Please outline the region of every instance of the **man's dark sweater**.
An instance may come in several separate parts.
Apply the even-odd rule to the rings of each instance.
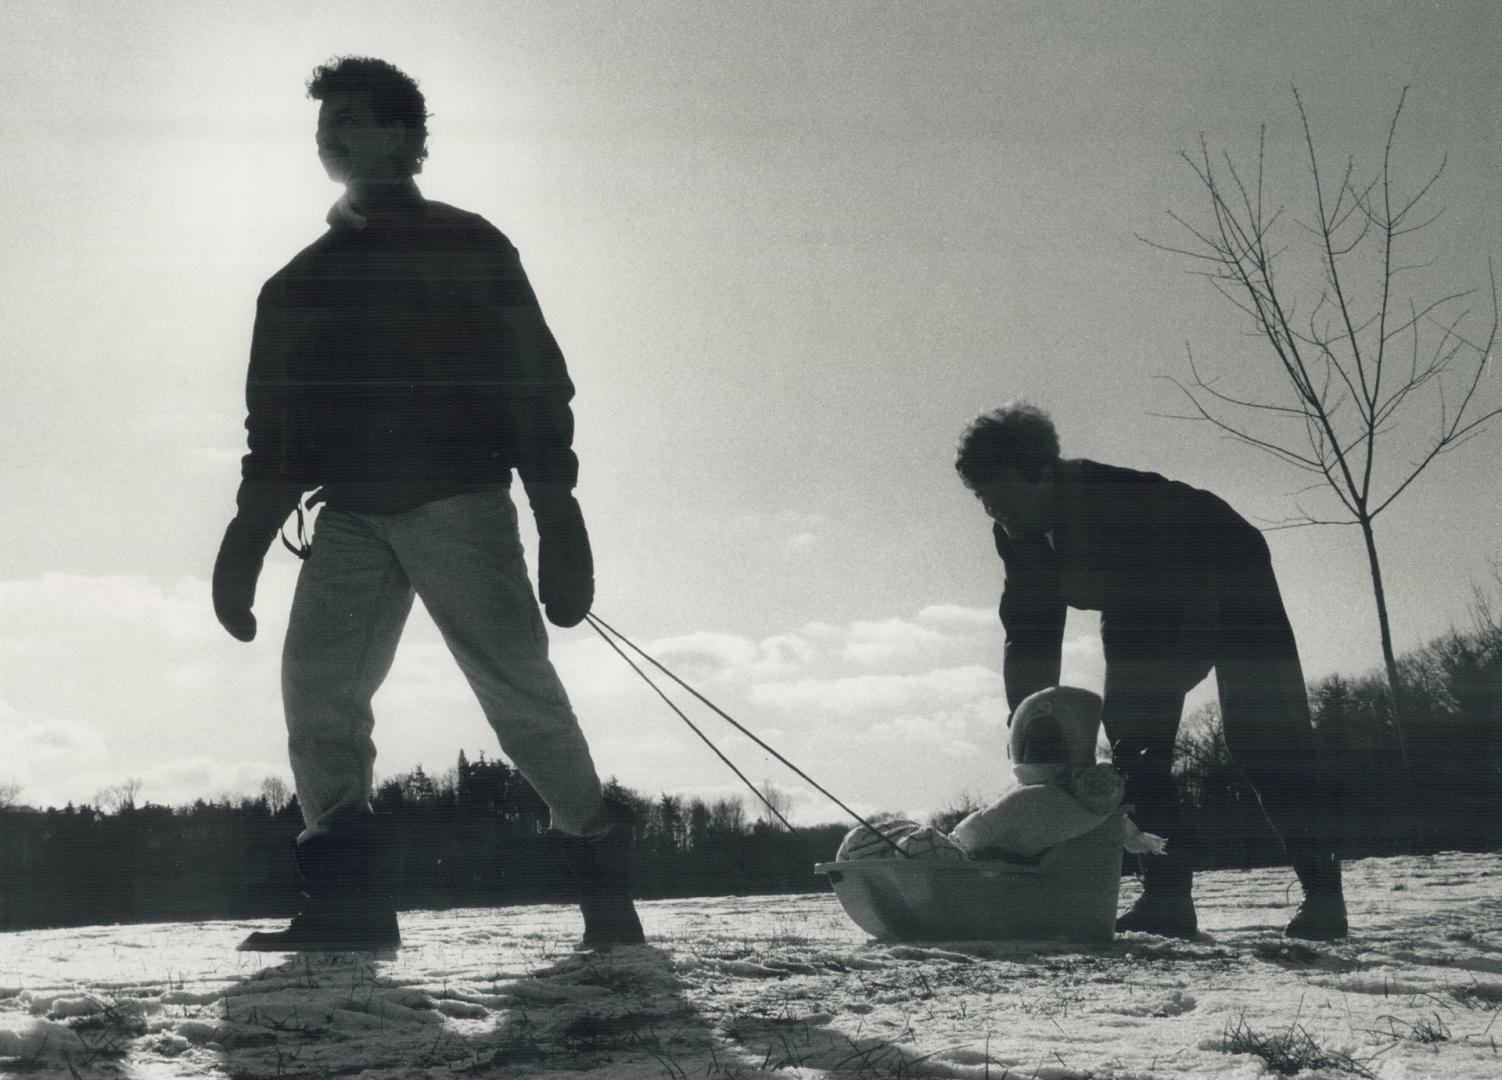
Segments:
[[[361,206],[358,218],[339,208],[330,214],[331,228],[268,281],[260,293],[247,386],[249,454],[243,460],[243,477],[251,485],[304,491],[322,484],[327,503],[350,510],[403,511],[446,496],[508,485],[514,467],[527,485],[570,490],[577,478],[569,403],[574,389],[512,243],[482,217],[426,199],[408,182]]]

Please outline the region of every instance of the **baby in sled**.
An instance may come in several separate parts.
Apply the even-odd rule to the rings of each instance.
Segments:
[[[890,819],[856,827],[841,841],[836,861],[872,858],[981,859],[1035,859],[1054,846],[1091,832],[1120,810],[1125,786],[1112,765],[1094,760],[1101,723],[1101,697],[1085,689],[1059,686],[1035,692],[1018,705],[1011,722],[1009,752],[1018,785],[997,801],[961,820],[951,833],[904,819]],[[1140,831],[1126,818],[1123,847],[1135,853],[1163,854],[1167,841]]]

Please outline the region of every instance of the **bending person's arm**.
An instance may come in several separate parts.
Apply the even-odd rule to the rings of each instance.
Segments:
[[[1032,692],[1059,684],[1066,607],[1059,588],[1057,561],[1045,538],[1010,538],[999,525],[995,529],[997,547],[1007,569],[998,612],[1005,632],[1003,673],[1009,708],[1013,709]]]

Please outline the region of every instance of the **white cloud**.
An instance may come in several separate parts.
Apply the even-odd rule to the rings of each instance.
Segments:
[[[290,773],[285,763],[257,762],[229,763],[204,757],[163,761],[140,768],[124,769],[104,766],[79,772],[68,777],[66,784],[59,780],[43,779],[25,785],[19,797],[20,803],[39,807],[64,805],[69,802],[98,805],[101,793],[131,780],[141,781],[136,801],[138,806],[148,803],[169,806],[188,805],[198,799],[211,800],[223,797],[236,799],[258,795],[262,781],[269,776],[278,776],[291,787]]]
[[[857,620],[844,624],[814,621],[757,642],[733,635],[690,634],[654,643],[650,650],[674,667],[670,652],[689,658],[713,676],[710,698],[836,796],[852,805],[924,815],[956,804],[965,791],[995,797],[1009,777],[1004,748],[1007,710],[999,669],[999,633],[993,611],[935,604],[914,615]],[[602,770],[616,773],[631,786],[691,795],[702,788],[696,783],[640,784],[638,777],[676,771],[719,785],[731,774],[659,703],[648,703],[636,721],[641,730],[629,738],[612,728],[598,747]],[[789,772],[772,755],[693,704],[683,703],[691,716],[735,765],[758,783],[767,778],[793,795],[793,821],[807,823],[837,821],[842,815],[829,799]],[[655,761],[645,762],[633,743],[651,746]],[[581,707],[587,730],[597,730]]]
[[[765,638],[760,644],[760,654],[754,669],[758,675],[779,675],[802,669],[814,663],[818,657],[818,650],[812,643],[795,633],[786,633]]]
[[[756,738],[767,744],[775,747],[779,742],[788,738],[790,733],[786,728],[758,723],[744,725]],[[747,735],[736,732],[726,736],[717,742],[724,749],[743,749],[749,753],[757,753],[761,752],[754,739]]]
[[[757,684],[751,691],[752,701],[786,710],[817,714],[822,711],[845,715],[961,701],[981,696],[994,696],[1001,687],[1001,676],[993,670],[977,664],[958,668],[933,670],[914,675],[863,675]]]
[[[958,630],[983,630],[991,632],[999,632],[998,615],[994,607],[972,607],[953,604],[940,604],[923,607],[917,614],[918,621],[952,627]]]
[[[595,635],[576,631],[561,634],[553,629],[550,644],[550,657],[571,698],[577,705],[581,698],[595,698],[609,700],[642,686],[641,680],[610,646]],[[644,662],[623,645],[621,649],[641,666]]]
[[[133,778],[142,781],[138,802],[178,805],[223,794],[236,796],[254,794],[265,776],[287,774],[286,763],[233,761],[207,756],[161,759],[155,753],[134,754],[117,739],[112,742],[92,726],[59,718],[27,716],[8,704],[0,701],[0,744],[7,748],[4,768],[0,768],[0,781],[14,781],[20,785],[20,803],[41,807],[96,801],[97,793]]]
[[[37,578],[0,582],[0,604],[7,612],[7,620],[14,628],[25,626],[27,639],[69,628],[81,628],[106,633],[123,626],[151,625],[178,639],[202,637],[215,627],[206,581],[184,576],[167,588],[140,578],[121,575],[88,576],[50,572]],[[18,645],[22,635],[12,632],[4,637],[8,645]]]
[[[13,779],[40,774],[74,755],[104,756],[108,746],[98,732],[84,725],[56,717],[27,715],[7,702],[0,700],[0,744],[6,747],[5,768],[0,773]]]
[[[937,631],[897,617],[893,617],[879,621],[859,621],[852,624],[848,632],[848,639],[841,650],[843,657],[867,666],[917,654],[939,643],[942,635]]]
[[[717,677],[729,671],[752,667],[760,654],[755,643],[741,636],[719,632],[701,631],[691,634],[656,640],[646,647],[646,651],[668,668],[689,682]]]
[[[926,746],[945,753],[950,748],[946,738],[954,735],[956,726],[953,714],[901,714],[891,719],[873,724],[866,732],[870,737]]]
[[[641,647],[645,652],[689,685],[740,682],[799,670],[817,661],[820,648],[797,632],[773,635],[758,642],[743,636],[717,631],[701,631],[649,641]],[[552,658],[572,696],[576,685],[589,684],[595,691],[607,685],[614,691],[641,681],[615,651],[598,639],[572,642],[552,650]],[[622,653],[671,693],[671,680],[629,646],[621,645]]]
[[[785,555],[795,555],[817,549],[831,521],[826,514],[801,512],[792,510],[782,510],[769,513],[749,513],[738,516],[730,526],[731,533],[741,538],[741,542],[750,545],[771,546]]]
[[[0,668],[6,672],[7,709],[1,717],[7,768],[32,801],[87,801],[96,791],[158,767],[162,761],[201,756],[219,762],[273,761],[285,755],[285,735],[277,694],[277,615],[262,618],[261,639],[249,647],[231,640],[215,622],[207,582],[187,576],[166,584],[126,575],[91,576],[53,573],[0,584],[0,604],[6,615],[0,634]],[[284,568],[267,572],[257,612],[284,610],[291,583]]]
[[[1004,726],[1007,712],[998,671],[987,663],[998,658],[994,613],[938,604],[910,617],[891,616],[839,624],[815,621],[760,640],[719,632],[688,633],[652,642],[647,649],[767,743],[842,798],[891,809],[898,798],[916,808],[949,806],[960,789],[991,791],[1005,779]],[[692,794],[703,786],[680,778],[695,775],[719,785],[731,774],[663,704],[609,675],[610,692],[596,692],[602,672],[587,674],[583,663],[564,675],[602,770],[641,790]],[[763,749],[669,685],[670,694],[735,765],[758,783],[767,778],[795,794],[795,821],[837,820],[839,811]],[[628,683],[636,679],[600,642],[570,645],[573,656],[623,672]]]
[[[858,668],[905,667],[946,667],[957,649],[969,656],[977,646],[990,648],[995,614],[949,605],[924,608],[915,619],[893,616],[841,625],[816,621],[756,641],[740,635],[716,631],[703,631],[655,640],[643,648],[685,681],[755,684],[844,663]],[[580,657],[555,657],[555,662],[583,674],[586,667],[601,662],[601,654],[592,651],[587,666]],[[986,637],[977,640],[975,630],[984,628]],[[628,647],[627,654],[641,662]],[[612,662],[624,668],[617,657]]]
[[[82,802],[131,777],[143,780],[142,798],[173,805],[223,793],[253,794],[266,774],[286,774],[285,733],[279,697],[279,647],[298,563],[275,553],[268,561],[256,607],[261,635],[249,646],[232,641],[214,621],[207,582],[187,577],[167,584],[134,577],[54,574],[1,584],[0,664],[7,674],[7,704],[0,710],[1,780],[20,783],[28,801]],[[889,808],[899,799],[912,807],[945,806],[959,789],[991,790],[1004,760],[997,733],[1005,718],[993,613],[937,604],[908,615],[804,624],[758,639],[714,629],[664,636],[643,647],[843,800]],[[550,650],[602,771],[645,793],[734,790],[733,776],[609,647],[592,632],[554,631]],[[419,605],[413,614],[390,676],[376,698],[377,774],[392,775],[420,763],[435,773],[451,765],[459,750],[497,752],[495,738],[440,635]],[[830,821],[838,812],[766,752],[638,660],[699,727],[756,783],[768,779],[794,794],[795,820]],[[1072,641],[1065,662],[1091,663],[1099,643]]]

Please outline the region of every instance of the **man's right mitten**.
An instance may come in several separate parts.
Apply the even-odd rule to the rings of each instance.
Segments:
[[[538,596],[549,621],[561,627],[574,627],[589,613],[594,597],[593,559],[587,532],[580,508],[571,491],[559,485],[533,484],[527,490],[539,536],[538,571]]]
[[[301,493],[297,487],[268,481],[244,480],[237,494],[237,512],[225,531],[213,570],[212,591],[215,614],[222,626],[236,639],[247,643],[255,637],[257,625],[252,610],[258,580],[266,554],[283,522],[296,506]]]

